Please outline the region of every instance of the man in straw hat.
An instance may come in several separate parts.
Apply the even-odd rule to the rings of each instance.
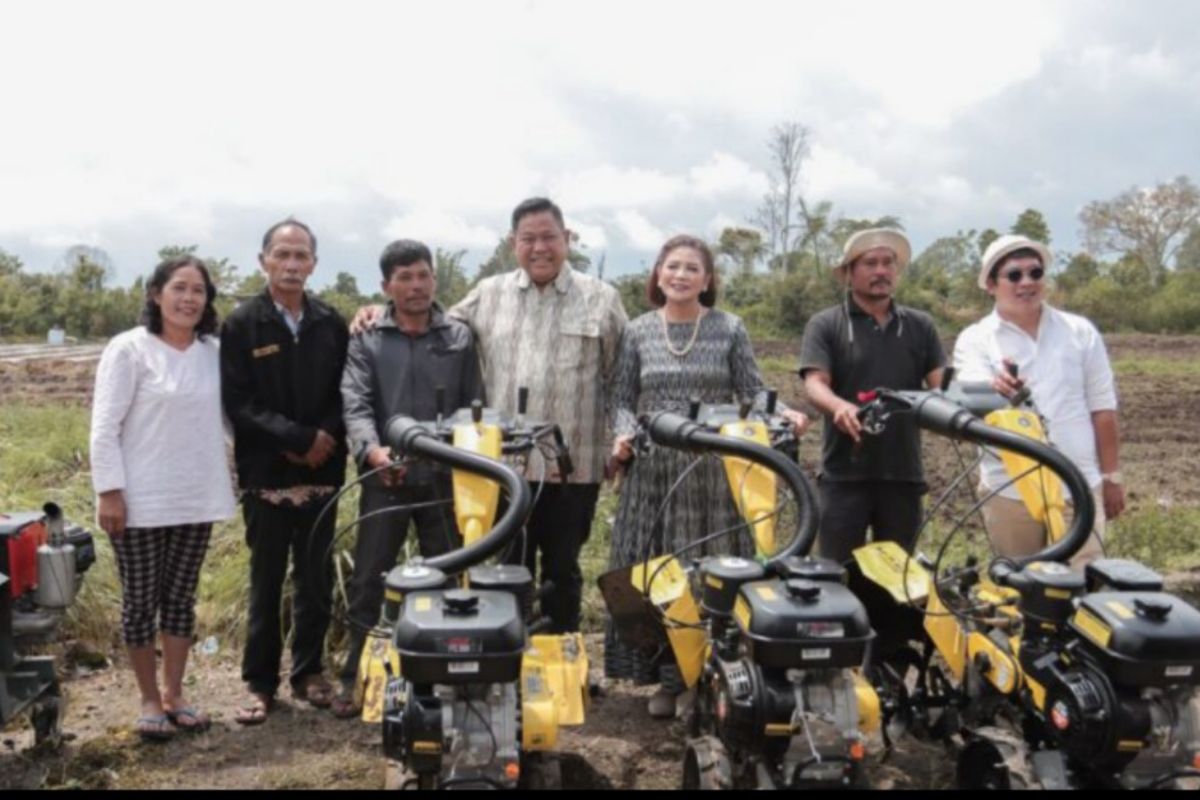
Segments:
[[[1105,521],[1122,513],[1125,501],[1119,462],[1119,438],[1114,377],[1101,335],[1093,324],[1085,318],[1053,308],[1045,302],[1047,271],[1053,256],[1046,245],[1022,236],[1005,235],[995,240],[984,253],[977,285],[995,298],[994,312],[962,331],[955,345],[954,363],[962,380],[989,380],[997,390],[1009,398],[1026,386],[1038,411],[1045,421],[1049,439],[1084,472],[1096,496],[1097,518],[1093,536],[1073,561],[1079,567],[1100,556]],[[997,457],[986,454],[981,466],[982,491],[1000,491],[982,507],[986,527],[998,554],[1008,556],[1028,555],[1045,545],[1045,527],[1031,517]]]
[[[922,468],[919,432],[910,419],[895,416],[882,436],[864,436],[858,416],[858,393],[882,387],[906,391],[939,384],[946,358],[932,318],[926,313],[894,303],[893,297],[901,273],[910,261],[911,248],[905,236],[893,229],[868,229],[855,234],[845,243],[844,256],[833,272],[847,289],[843,303],[814,315],[806,325],[799,368],[810,400],[825,416],[821,476],[822,517],[819,544],[821,555],[843,562],[865,541],[868,527],[876,540],[894,540],[907,550],[912,548],[922,515],[921,497],[927,489]]]

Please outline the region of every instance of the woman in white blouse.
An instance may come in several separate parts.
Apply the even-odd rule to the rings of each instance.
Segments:
[[[216,314],[213,305],[217,291],[202,261],[190,256],[167,260],[158,266],[147,285],[142,325],[113,338],[104,351],[97,371],[91,430],[91,458],[99,525],[110,535],[123,589],[122,631],[141,694],[141,711],[135,729],[145,739],[168,739],[178,731],[199,732],[208,728],[211,719],[184,700],[183,679],[193,634],[195,594],[213,523],[233,516],[235,505],[226,454],[221,402]],[[157,676],[155,634],[162,630],[162,687]]]

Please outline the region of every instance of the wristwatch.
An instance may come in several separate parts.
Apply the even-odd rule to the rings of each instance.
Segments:
[[[1123,485],[1123,478],[1120,470],[1116,470],[1109,473],[1103,473],[1101,477],[1103,481],[1107,482],[1114,485],[1119,486]]]

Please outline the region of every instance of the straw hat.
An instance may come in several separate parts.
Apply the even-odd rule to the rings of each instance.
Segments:
[[[1048,270],[1053,263],[1053,257],[1049,248],[1044,244],[1021,235],[1007,234],[999,237],[988,247],[983,255],[980,273],[978,279],[978,286],[982,289],[987,290],[989,277],[996,265],[1011,253],[1024,249],[1032,249],[1040,256],[1043,268]]]
[[[851,236],[844,245],[843,260],[833,268],[840,269],[848,266],[868,251],[879,248],[886,248],[894,252],[898,269],[905,269],[911,260],[911,246],[904,234],[892,229],[876,228],[860,231]]]

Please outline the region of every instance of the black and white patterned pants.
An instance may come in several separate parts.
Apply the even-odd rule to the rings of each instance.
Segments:
[[[207,550],[212,528],[212,523],[195,524],[152,528],[128,528],[123,535],[112,539],[123,591],[122,627],[126,646],[134,648],[152,645],[159,627],[165,634],[186,638],[192,636],[195,620],[195,596],[200,572]]]

